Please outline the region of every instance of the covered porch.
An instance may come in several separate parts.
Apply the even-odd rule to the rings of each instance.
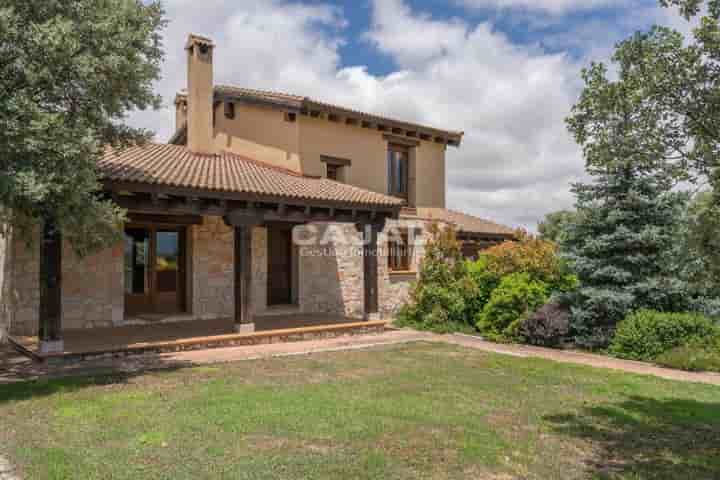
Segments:
[[[240,334],[236,332],[234,319],[230,318],[207,320],[190,320],[178,322],[123,326],[89,329],[76,329],[63,331],[63,350],[41,355],[38,337],[18,337],[14,340],[27,351],[47,358],[54,357],[87,357],[110,354],[116,355],[151,352],[161,352],[224,346],[274,343],[282,341],[303,340],[374,331],[384,331],[386,322],[378,321],[368,321],[335,315],[317,314],[288,314],[286,315],[267,315],[254,317],[255,332]]]
[[[378,315],[378,237],[387,219],[398,217],[402,201],[325,179],[292,174],[231,154],[188,158],[186,148],[173,146],[156,146],[153,153],[140,146],[109,157],[101,168],[106,173],[105,194],[129,212],[129,221],[125,226],[125,242],[101,258],[105,264],[91,268],[99,277],[85,279],[87,265],[75,269],[77,261],[66,258],[68,251],[51,218],[43,224],[39,254],[39,313],[37,338],[25,337],[22,343],[42,356],[137,350],[156,345],[177,346],[271,342],[299,335],[362,329],[361,322],[374,328]],[[344,225],[363,242],[356,260],[337,257],[329,266],[333,269],[314,267],[326,259],[306,259],[301,267],[293,265],[297,259],[291,233],[295,227],[309,224]],[[96,288],[112,301],[111,320],[99,323],[73,317],[82,309],[85,316],[87,299]],[[345,280],[340,296],[351,297],[352,311],[339,307],[323,297]],[[298,291],[308,283],[314,283],[314,291],[298,296]],[[352,263],[351,274],[339,266],[340,262]],[[210,177],[200,178],[187,171],[203,171]],[[191,178],[191,183],[177,182],[177,178]],[[216,230],[205,236],[209,225]],[[168,178],[156,176],[161,169]],[[267,315],[273,307],[283,307]],[[141,167],[145,176],[137,176]]]

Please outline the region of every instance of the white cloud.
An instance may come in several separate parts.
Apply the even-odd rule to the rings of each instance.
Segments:
[[[460,4],[471,8],[484,9],[496,8],[505,9],[518,9],[548,12],[552,14],[560,14],[574,11],[589,10],[601,7],[620,6],[626,4],[628,0],[456,0]]]
[[[189,31],[209,35],[216,41],[215,66],[216,81],[257,88],[274,89],[315,97],[361,109],[446,128],[467,132],[461,149],[448,148],[448,206],[510,224],[532,227],[546,212],[572,205],[568,184],[583,175],[583,163],[578,149],[565,129],[564,120],[579,91],[579,64],[564,54],[549,55],[537,46],[517,45],[487,22],[471,26],[461,19],[438,20],[412,10],[400,0],[375,0],[372,5],[372,26],[362,38],[388,56],[400,67],[388,76],[373,75],[363,66],[341,68],[340,52],[346,23],[341,10],[332,5],[315,3],[303,5],[282,0],[245,0],[238,2],[215,0],[178,0],[165,2],[170,23],[164,37],[167,56],[158,90],[164,96],[166,107],[158,112],[135,112],[129,120],[135,125],[153,128],[164,142],[174,130],[173,96],[186,82],[184,42]],[[579,4],[569,0],[537,1],[554,9]],[[495,4],[512,0],[492,0]]]
[[[459,19],[448,21],[435,21],[425,14],[413,15],[410,8],[400,0],[385,0],[374,2],[372,29],[366,34],[366,38],[376,45],[380,51],[390,55],[405,64],[415,64],[446,55],[450,51],[460,48],[466,41],[467,28],[465,24]]]

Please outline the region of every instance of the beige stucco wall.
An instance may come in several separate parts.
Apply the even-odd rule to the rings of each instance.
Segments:
[[[215,144],[219,151],[226,150],[274,165],[315,176],[325,176],[325,164],[321,162],[321,155],[350,159],[353,163],[346,171],[346,182],[373,191],[387,193],[387,156],[388,142],[380,131],[298,114],[295,122],[285,121],[284,112],[271,108],[239,103],[235,104],[235,119],[225,118],[223,105],[219,104],[215,111]],[[445,207],[445,146],[434,142],[420,141],[420,145],[411,149],[411,171],[416,183],[413,201],[416,206]]]
[[[312,175],[325,176],[325,167],[321,160],[321,155],[350,159],[353,165],[346,171],[346,182],[376,192],[387,193],[387,158],[388,142],[383,136],[383,132],[307,116],[300,116],[300,148],[303,172]],[[414,198],[411,199],[415,206],[426,206],[445,207],[445,145],[425,141],[421,141],[419,146],[411,148],[411,160],[414,164],[412,170],[415,180]]]
[[[352,165],[346,169],[346,182],[374,191],[386,193],[387,189],[387,142],[382,138],[382,133],[375,130],[367,129],[307,116],[300,116],[298,120],[300,124],[300,147],[304,172],[311,175],[325,176],[325,166],[320,160],[321,155],[325,155],[352,160]]]
[[[264,107],[247,105],[240,103],[235,103],[235,119],[229,119],[225,117],[223,104],[217,105],[215,112],[215,143],[218,151],[229,151],[274,165],[300,172],[301,168],[299,152],[299,133],[298,122],[292,122],[284,121],[284,112]]]
[[[446,207],[446,197],[445,156],[446,146],[436,143],[423,141],[419,147],[413,149],[414,160],[416,196],[414,206],[419,207]]]

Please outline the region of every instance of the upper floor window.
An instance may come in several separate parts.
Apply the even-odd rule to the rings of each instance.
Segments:
[[[225,102],[224,105],[224,114],[226,118],[230,119],[234,119],[235,117],[235,104],[232,102]]]
[[[342,173],[343,167],[335,164],[328,163],[326,166],[326,173],[327,178],[333,180],[338,181],[342,181]]]
[[[343,158],[321,155],[321,162],[325,163],[326,173],[326,178],[341,182],[348,182],[347,172],[351,164],[351,160]]]
[[[403,198],[408,200],[408,180],[409,158],[409,148],[405,146],[393,144],[389,144],[388,151],[388,194]]]

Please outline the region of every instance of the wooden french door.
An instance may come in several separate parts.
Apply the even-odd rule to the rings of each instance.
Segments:
[[[175,227],[132,225],[125,227],[125,309],[128,316],[146,313],[176,313],[185,311],[185,227]]]
[[[292,231],[290,226],[273,226],[268,227],[268,276],[267,301],[268,305],[288,305],[293,302],[292,281]]]

